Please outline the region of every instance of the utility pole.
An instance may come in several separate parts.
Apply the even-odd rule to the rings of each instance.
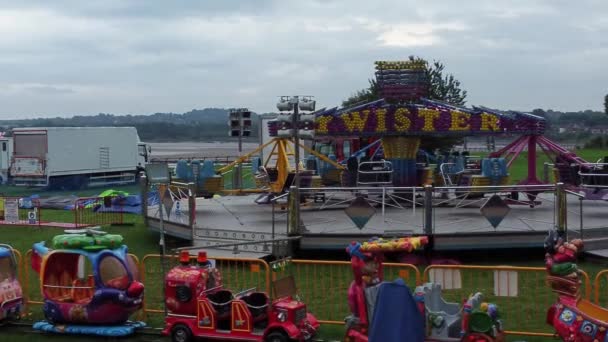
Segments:
[[[299,143],[299,96],[294,96],[291,100],[294,110],[292,121],[293,132],[294,142],[295,173],[294,177],[295,189],[295,195],[296,205],[294,206],[296,219],[296,223],[297,231],[300,232],[300,178],[299,171],[300,158],[299,154],[300,150]]]
[[[229,115],[229,120],[228,124],[230,128],[229,132],[229,136],[238,137],[238,152],[239,156],[242,155],[242,137],[249,137],[251,134],[251,112],[245,108],[231,109]],[[237,164],[234,168],[232,188],[242,190],[242,164]]]

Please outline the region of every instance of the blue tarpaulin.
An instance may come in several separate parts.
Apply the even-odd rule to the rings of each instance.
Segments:
[[[137,329],[147,326],[144,322],[128,322],[122,325],[110,326],[97,326],[69,324],[65,325],[55,325],[45,321],[42,321],[34,323],[33,329],[50,333],[67,334],[72,334],[91,335],[111,337],[120,337],[132,335]]]
[[[400,341],[423,342],[425,338],[424,320],[410,291],[406,284],[400,278],[394,282],[382,284],[379,290],[375,306],[369,334],[369,342],[395,342]]]
[[[112,198],[112,205],[108,207],[104,206],[103,203],[95,205],[92,209],[96,212],[119,212],[137,214],[142,214],[142,204],[140,195],[130,195],[128,196],[120,196]]]

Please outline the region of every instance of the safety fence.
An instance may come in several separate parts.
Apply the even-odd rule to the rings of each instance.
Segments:
[[[347,292],[353,279],[353,273],[350,262],[340,261],[298,260],[291,260],[285,265],[276,265],[273,269],[273,279],[277,279],[291,274],[297,280],[298,293],[307,305],[308,310],[314,313],[321,323],[328,324],[344,324],[344,319],[348,314]],[[383,263],[384,273],[384,279],[391,279],[401,278],[413,289],[422,279],[416,266],[410,264],[388,263]]]
[[[134,223],[135,215],[130,215],[126,212],[127,202],[127,198],[120,196],[108,196],[104,197],[99,197],[79,198],[75,201],[74,208],[74,223],[76,227],[104,225],[121,225]]]
[[[214,258],[215,266],[220,272],[223,285],[230,290],[238,292],[248,289],[254,288],[264,292],[270,293],[270,271],[268,263],[261,259],[245,258],[230,258],[223,257],[219,258]],[[160,314],[164,313],[164,299],[162,274],[168,271],[173,267],[178,265],[178,260],[177,256],[165,256],[164,259],[161,255],[155,254],[153,255],[147,255],[142,258],[139,267],[141,280],[146,289],[146,297],[143,309],[143,318],[146,319],[149,314]],[[191,256],[192,260],[196,260],[196,256]]]
[[[38,199],[23,198],[17,197],[4,197],[0,196],[0,225],[31,226],[41,225],[43,223],[42,218],[42,211],[40,207],[40,203]]]
[[[141,197],[145,198],[143,209],[146,219],[152,219],[155,221],[160,219],[161,213],[165,222],[183,225],[190,228],[194,225],[196,216],[196,202],[193,189],[191,189],[187,183],[180,183],[174,182],[169,186],[160,191],[158,184],[152,184],[146,188]],[[155,222],[147,222],[148,227],[154,223]]]
[[[426,282],[439,283],[442,287],[442,296],[446,301],[461,303],[471,294],[481,291],[485,301],[497,304],[508,334],[534,336],[553,336],[551,329],[545,322],[547,309],[556,301],[556,296],[546,284],[546,269],[539,267],[453,265],[430,265],[421,272],[415,265],[398,263],[384,263],[384,278],[389,281],[398,278],[403,279],[411,289]],[[272,281],[291,274],[296,279],[298,294],[322,324],[344,324],[343,319],[349,314],[348,301],[348,290],[353,278],[351,263],[346,261],[291,260],[284,264],[272,264],[260,259],[244,258],[213,258],[215,265],[219,270],[225,287],[235,292],[254,288],[271,294]],[[146,288],[145,302],[138,318],[161,325],[164,311],[163,274],[178,264],[177,256],[146,255],[140,261],[135,257],[139,271],[137,276]],[[24,313],[31,318],[40,318],[42,300],[39,277],[30,268],[32,251],[28,250],[24,257],[16,250],[20,271],[19,277],[23,287],[26,307]],[[581,271],[582,296],[601,306],[608,306],[608,270],[601,270],[595,277],[592,284],[587,273]]]
[[[442,296],[446,301],[455,302],[461,302],[473,292],[482,292],[484,301],[497,304],[508,334],[524,335],[552,336],[547,326],[538,322],[544,322],[547,310],[555,302],[556,297],[546,284],[546,269],[542,267],[484,266],[459,265],[431,265],[424,270],[423,277],[423,282],[433,282],[441,284],[443,289]],[[591,290],[589,277],[586,272],[581,272],[582,284],[582,293],[585,298],[590,298]]]

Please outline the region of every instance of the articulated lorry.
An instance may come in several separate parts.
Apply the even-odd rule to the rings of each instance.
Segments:
[[[54,127],[32,128],[16,128],[12,130],[12,156],[10,161],[9,182],[18,186],[41,186],[56,189],[76,189],[92,186],[133,183],[148,161],[150,152],[149,146],[141,142],[135,127]]]

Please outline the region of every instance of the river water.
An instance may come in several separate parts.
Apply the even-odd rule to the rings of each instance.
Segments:
[[[238,143],[229,141],[230,142],[178,142],[156,143],[148,143],[151,147],[152,151],[151,157],[154,159],[173,158],[216,157],[231,157],[250,152],[256,149],[260,144],[248,142],[242,144],[242,153],[239,153],[238,148]]]

